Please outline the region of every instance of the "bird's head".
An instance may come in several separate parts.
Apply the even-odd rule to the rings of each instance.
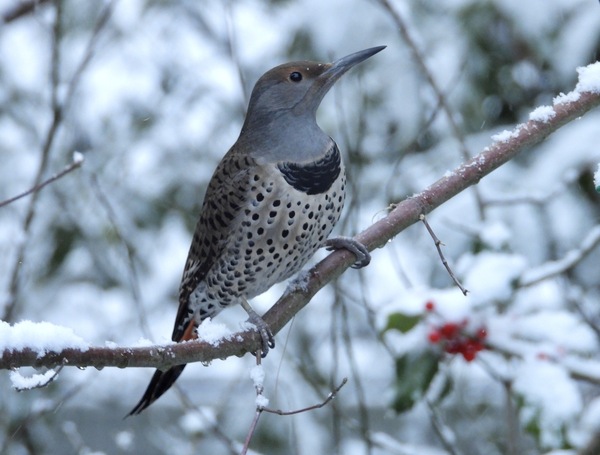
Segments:
[[[292,114],[296,116],[311,116],[314,121],[316,111],[324,97],[337,80],[351,68],[384,49],[387,46],[379,46],[357,52],[330,63],[322,63],[310,61],[303,61],[287,63],[276,67],[265,73],[258,81],[253,90],[250,101],[245,126],[250,122],[263,122],[278,118],[283,114]]]

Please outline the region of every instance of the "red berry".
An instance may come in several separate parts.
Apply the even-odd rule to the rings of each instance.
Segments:
[[[466,362],[472,362],[476,357],[476,351],[469,349],[467,349],[461,353]]]
[[[453,323],[445,323],[440,329],[440,331],[443,337],[447,339],[453,339],[458,333],[459,327],[457,324]]]
[[[446,352],[450,354],[456,354],[462,352],[463,348],[463,346],[462,342],[456,341],[451,341],[447,343],[446,343],[444,347],[445,352]]]
[[[432,301],[430,300],[425,303],[425,310],[428,312],[433,312],[435,309],[435,303]]]
[[[469,343],[472,348],[475,352],[479,352],[483,350],[484,350],[485,346],[484,345],[481,341],[477,340],[471,340]]]
[[[441,339],[441,335],[439,331],[438,330],[434,330],[428,333],[428,340],[432,343],[439,343]]]
[[[477,331],[475,335],[476,338],[481,341],[487,338],[487,329],[484,327],[480,327]]]

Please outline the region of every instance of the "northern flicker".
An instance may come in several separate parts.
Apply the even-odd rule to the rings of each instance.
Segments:
[[[336,143],[316,124],[316,112],[323,98],[338,79],[351,68],[384,49],[380,46],[353,53],[332,63],[301,61],[280,65],[265,73],[257,82],[252,92],[245,121],[238,139],[219,164],[209,183],[184,270],[179,292],[179,306],[172,336],[173,341],[179,342],[196,338],[195,330],[204,319],[214,316],[229,305],[241,303],[263,339],[261,352],[264,356],[274,345],[273,337],[267,325],[249,305],[248,300],[268,290],[272,285],[288,278],[300,270],[319,248],[326,246],[330,249],[346,248],[357,256],[356,268],[368,265],[371,256],[363,245],[347,237],[327,239],[340,216],[345,197],[346,180],[344,166]],[[179,365],[164,371],[156,371],[145,393],[129,415],[140,413],[171,387],[186,365]]]

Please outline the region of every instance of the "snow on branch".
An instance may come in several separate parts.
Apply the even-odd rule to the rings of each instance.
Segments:
[[[494,136],[492,144],[478,155],[467,161],[420,193],[394,205],[388,215],[355,237],[371,251],[385,246],[388,241],[427,214],[467,188],[477,184],[479,180],[513,158],[519,153],[540,142],[562,126],[600,105],[600,62],[587,67],[578,69],[580,79],[575,91],[555,98],[553,106],[535,112],[527,122],[517,125],[514,129]],[[18,345],[7,343],[5,336],[0,336],[0,368],[7,369],[25,366],[44,367],[70,366],[89,367],[152,367],[164,369],[179,364],[195,362],[208,362],[215,359],[243,355],[247,352],[256,351],[260,346],[260,336],[255,332],[247,331],[225,336],[218,339],[198,340],[183,343],[154,346],[119,347],[96,347],[85,344],[74,344],[43,346],[25,341]],[[305,274],[302,283],[296,286],[290,286],[286,292],[263,317],[274,334],[278,333],[311,299],[322,287],[339,276],[352,265],[355,259],[351,252],[339,250],[332,253]],[[18,325],[8,329],[3,325],[1,330],[17,330]],[[33,338],[36,331],[33,327],[30,334]]]
[[[522,286],[532,286],[544,280],[551,278],[568,271],[577,265],[600,244],[600,226],[595,226],[584,239],[579,247],[569,251],[559,260],[547,262],[540,266],[527,271],[520,277],[519,284]]]

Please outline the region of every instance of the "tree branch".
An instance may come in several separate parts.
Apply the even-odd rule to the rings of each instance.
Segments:
[[[388,241],[431,211],[469,187],[478,183],[480,179],[510,160],[520,152],[540,142],[562,126],[600,105],[600,92],[574,92],[576,96],[563,96],[554,103],[554,115],[542,121],[532,120],[517,126],[512,132],[498,135],[493,143],[481,153],[449,173],[422,192],[397,204],[389,214],[358,235],[356,239],[365,245],[370,251],[384,246]],[[233,335],[216,346],[201,341],[146,347],[92,347],[86,350],[66,349],[59,352],[50,352],[40,355],[32,349],[4,350],[0,363],[0,368],[5,369],[26,366],[43,367],[55,367],[60,365],[86,367],[148,367],[165,368],[182,363],[203,362],[241,355],[261,348],[260,337],[256,332],[244,332]],[[263,317],[274,334],[280,331],[311,299],[326,284],[340,276],[355,260],[353,254],[342,249],[330,254],[308,272],[302,285],[292,286]]]
[[[73,160],[69,165],[65,166],[63,170],[59,172],[54,174],[46,180],[39,183],[35,186],[17,195],[3,201],[0,201],[0,207],[8,205],[18,200],[31,194],[39,191],[46,186],[63,177],[74,170],[80,167],[83,163],[83,157],[79,152],[75,152]]]

